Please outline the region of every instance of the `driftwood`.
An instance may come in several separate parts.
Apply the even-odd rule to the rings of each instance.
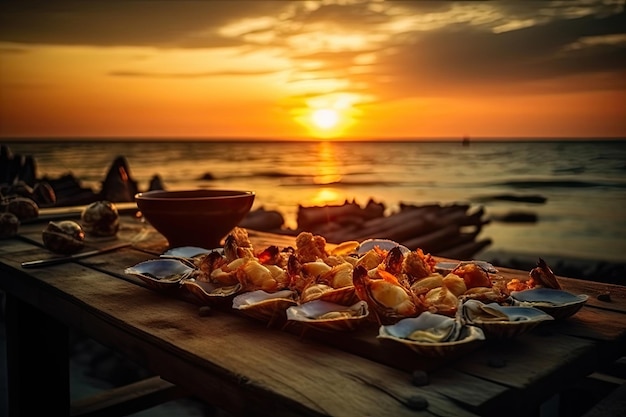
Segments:
[[[454,204],[448,205],[430,204],[419,206],[402,204],[399,212],[384,216],[384,206],[379,204],[378,216],[372,218],[371,213],[355,204],[346,202],[343,206],[307,207],[299,206],[298,219],[305,219],[304,223],[298,222],[298,231],[306,231],[324,236],[328,242],[337,243],[352,240],[361,241],[370,238],[384,238],[393,240],[413,250],[419,248],[428,253],[458,259],[468,259],[492,243],[490,239],[476,240],[483,226],[490,221],[483,218],[485,213],[482,208],[472,211],[468,204]],[[376,204],[370,201],[369,206]]]

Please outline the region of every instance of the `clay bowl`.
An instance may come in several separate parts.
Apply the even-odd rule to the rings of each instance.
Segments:
[[[138,207],[148,222],[166,238],[170,247],[195,246],[210,249],[219,247],[223,238],[250,212],[256,193],[249,191],[204,189],[193,190],[168,191],[162,190],[150,191],[136,194],[135,199]]]

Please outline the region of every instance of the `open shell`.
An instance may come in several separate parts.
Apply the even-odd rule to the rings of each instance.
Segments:
[[[463,325],[460,320],[445,316],[428,312],[423,312],[417,317],[405,318],[392,325],[382,325],[379,329],[378,339],[387,340],[402,344],[423,356],[443,358],[462,354],[474,348],[485,340],[485,335],[479,327]]]
[[[134,276],[140,278],[148,287],[158,290],[171,290],[180,288],[181,283],[183,280],[191,278],[195,270],[181,261],[174,259],[154,259],[141,262],[124,270],[125,274]]]
[[[467,323],[481,328],[488,339],[506,339],[516,337],[531,330],[544,321],[555,320],[552,316],[534,307],[518,306],[502,306],[496,303],[485,304],[477,300],[467,300],[462,306],[462,317]]]
[[[297,304],[295,298],[297,294],[291,290],[283,290],[271,293],[261,290],[246,292],[235,296],[232,304],[232,308],[240,311],[244,314],[256,319],[270,323],[276,320],[285,319],[285,311],[290,307]]]
[[[537,308],[547,313],[556,319],[563,319],[571,316],[577,313],[587,301],[588,295],[583,294],[577,295],[562,290],[547,288],[535,288],[527,290],[511,292],[511,296],[517,305],[524,306],[529,306]]]
[[[472,261],[450,262],[445,261],[443,262],[438,262],[435,266],[436,271],[443,275],[450,273],[455,269],[460,266],[468,264],[475,264],[487,272],[494,274],[499,271],[490,263],[485,261],[477,260],[470,260]]]
[[[220,302],[236,294],[241,291],[241,285],[238,283],[234,285],[226,286],[210,282],[196,280],[194,279],[190,279],[188,280],[183,280],[181,284],[183,288],[192,294],[196,299],[202,303],[211,304],[215,302]]]
[[[350,331],[354,330],[368,317],[369,313],[366,301],[360,301],[350,306],[347,306],[320,300],[315,300],[300,305],[289,307],[286,312],[287,320],[303,323],[304,325],[324,331]]]
[[[411,252],[408,248],[395,241],[387,239],[366,239],[361,243],[356,251],[358,255],[362,255],[377,246],[378,247],[383,250],[390,250],[398,246],[403,254]]]

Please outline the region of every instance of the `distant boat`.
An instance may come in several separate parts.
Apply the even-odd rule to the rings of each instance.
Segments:
[[[469,136],[464,136],[462,140],[462,145],[465,146],[469,146],[470,144],[470,140]]]

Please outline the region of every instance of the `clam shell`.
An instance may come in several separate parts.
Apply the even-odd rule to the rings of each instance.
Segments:
[[[148,287],[158,290],[171,290],[180,288],[181,281],[190,277],[194,269],[182,262],[175,259],[154,259],[141,262],[124,270],[125,274],[134,276],[139,278],[146,283]]]
[[[362,255],[377,246],[381,249],[386,250],[390,250],[397,246],[399,246],[403,254],[411,252],[408,248],[401,244],[392,240],[386,239],[366,239],[360,244],[356,251],[358,255]]]
[[[296,292],[289,290],[283,290],[272,293],[269,293],[263,290],[255,290],[257,291],[245,292],[234,297],[232,305],[233,309],[239,310],[244,314],[261,321],[272,322],[277,319],[284,318],[285,311],[290,307],[297,304],[295,300]]]
[[[467,300],[462,306],[462,315],[468,324],[480,327],[483,331],[488,339],[505,339],[514,338],[533,329],[543,321],[554,320],[552,316],[534,307],[516,306],[502,306],[496,303],[485,304],[477,300]]]
[[[535,288],[527,290],[511,292],[511,296],[517,305],[535,307],[547,313],[556,319],[563,319],[571,316],[577,313],[588,300],[588,295],[583,294],[577,295],[562,290],[547,288]]]
[[[324,331],[351,331],[356,329],[369,315],[368,307],[366,302],[360,301],[350,306],[347,306],[320,300],[315,300],[300,305],[289,307],[286,312],[287,320],[304,323],[304,325]],[[335,317],[329,316],[330,313],[350,312],[350,316]]]
[[[402,344],[419,354],[424,356],[441,358],[460,355],[473,349],[486,339],[482,329],[474,326],[463,325],[460,321],[453,318],[428,312],[423,312],[418,317],[402,319],[393,325],[381,325],[377,338]],[[411,335],[421,331],[427,332],[431,331],[434,335],[433,341],[410,340]]]
[[[237,284],[228,286],[222,286],[212,282],[200,281],[193,279],[183,280],[181,284],[183,288],[189,292],[198,300],[202,303],[210,304],[217,301],[221,301],[236,294],[241,291],[241,284]]]

